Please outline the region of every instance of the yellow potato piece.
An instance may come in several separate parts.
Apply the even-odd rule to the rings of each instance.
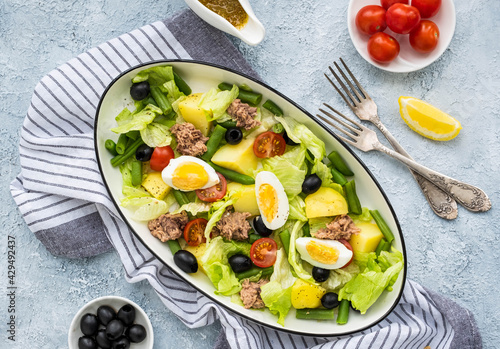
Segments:
[[[255,185],[243,185],[239,183],[232,182],[227,185],[227,192],[236,191],[240,191],[240,195],[237,201],[233,205],[236,212],[249,212],[253,217],[260,214],[256,198],[255,189]]]
[[[147,191],[155,198],[159,200],[164,199],[166,195],[170,192],[171,188],[162,180],[161,172],[152,172],[143,180],[142,187]]]
[[[227,144],[221,147],[213,156],[211,160],[213,163],[220,166],[246,175],[253,176],[253,172],[257,169],[259,162],[259,158],[254,155],[253,148],[254,138],[248,138],[235,145]]]
[[[186,99],[179,103],[179,110],[182,116],[186,122],[192,123],[197,129],[201,131],[203,135],[207,136],[212,126],[212,121],[207,121],[207,114],[208,112],[198,106],[201,97],[203,93],[190,94]]]
[[[306,213],[307,218],[324,217],[334,216],[348,213],[348,205],[346,199],[337,191],[331,188],[326,187],[322,187],[316,192],[305,197]]]
[[[295,309],[314,308],[318,308],[321,304],[321,300],[322,296],[327,292],[323,287],[317,285],[311,284],[300,279],[297,279],[292,287],[291,298],[292,305]]]
[[[203,268],[201,263],[199,262],[201,259],[206,250],[206,244],[204,243],[199,244],[201,245],[196,246],[192,246],[186,245],[184,249],[185,250],[191,252],[196,258],[198,262],[199,269],[203,272],[205,272]]]
[[[353,249],[353,253],[366,253],[375,251],[380,241],[384,237],[377,225],[372,223],[357,223],[356,226],[361,229],[360,233],[352,235],[349,241]]]

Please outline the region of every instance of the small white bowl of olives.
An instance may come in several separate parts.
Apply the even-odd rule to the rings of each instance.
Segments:
[[[144,311],[135,303],[125,298],[116,296],[106,296],[92,300],[81,308],[73,319],[69,329],[68,338],[69,349],[149,349],[153,348],[154,339],[152,326],[148,317]]]

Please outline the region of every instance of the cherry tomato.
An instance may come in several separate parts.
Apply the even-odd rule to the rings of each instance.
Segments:
[[[438,43],[439,37],[439,30],[436,24],[429,20],[422,20],[413,31],[409,34],[409,41],[413,49],[419,52],[423,53],[427,53],[433,51],[436,47]]]
[[[253,243],[251,247],[250,253],[250,257],[253,263],[257,266],[263,268],[273,266],[276,260],[277,244],[273,239],[269,238],[260,238]]]
[[[253,150],[256,156],[260,158],[267,158],[275,156],[283,155],[285,151],[286,147],[286,143],[283,137],[280,135],[271,131],[260,134],[254,141]]]
[[[342,239],[338,241],[341,242],[345,247],[351,251],[353,251],[353,249],[351,245],[347,240]],[[347,264],[344,265],[341,269],[346,267],[351,264],[352,261],[354,257],[354,253],[353,255]]]
[[[204,189],[200,189],[196,190],[196,194],[199,199],[206,202],[214,202],[224,197],[226,193],[227,189],[227,182],[225,178],[221,173],[217,173],[219,177],[220,182],[214,186]]]
[[[397,3],[389,8],[386,13],[386,21],[387,25],[393,32],[401,34],[407,34],[411,32],[418,24],[420,20],[420,14],[417,8],[405,4]]]
[[[369,5],[364,7],[357,13],[355,21],[357,28],[363,33],[367,35],[372,35],[378,32],[381,32],[385,30],[387,26],[385,20],[385,15],[386,11],[383,7],[376,5]]]
[[[409,0],[381,0],[381,4],[383,8],[387,10],[389,7],[396,3],[401,3],[409,5]]]
[[[429,18],[435,15],[439,12],[441,5],[442,0],[412,0],[411,3],[412,6],[416,7],[419,11],[422,18]]]
[[[174,152],[170,146],[167,146],[163,147],[156,147],[154,150],[150,160],[150,166],[152,170],[157,171],[161,171],[169,164],[170,160],[174,158],[175,156]]]
[[[189,246],[197,246],[206,241],[204,234],[205,229],[207,225],[207,220],[203,218],[197,218],[188,222],[184,229],[184,238]]]
[[[375,34],[369,39],[368,44],[368,52],[371,58],[375,61],[381,63],[387,63],[395,59],[398,55],[400,51],[400,46],[397,40],[391,36],[385,33],[380,32]]]

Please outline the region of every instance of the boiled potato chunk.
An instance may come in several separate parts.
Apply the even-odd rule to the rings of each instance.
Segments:
[[[213,156],[211,160],[213,163],[220,166],[246,175],[253,176],[253,172],[256,170],[259,163],[259,158],[254,155],[253,148],[254,138],[246,138],[238,144],[234,145],[227,144],[221,147]]]
[[[162,180],[161,172],[152,172],[143,180],[142,187],[147,191],[155,198],[159,200],[164,199],[166,195],[170,192],[171,188]]]
[[[375,251],[379,243],[383,237],[383,235],[377,225],[372,223],[357,223],[356,226],[361,230],[358,234],[354,234],[351,236],[350,243],[353,249],[354,253],[366,253]]]
[[[198,106],[201,97],[203,93],[190,94],[186,99],[179,103],[179,110],[181,114],[185,121],[193,124],[197,129],[201,131],[204,136],[207,136],[212,126],[212,122],[207,120],[207,111],[206,111]]]
[[[291,293],[291,298],[292,306],[297,309],[312,308],[318,308],[321,304],[321,300],[322,296],[327,292],[323,287],[317,285],[311,284],[300,279],[297,279],[293,285]]]
[[[331,188],[326,187],[322,187],[314,193],[309,195],[305,198],[306,212],[307,218],[324,217],[335,216],[348,213],[348,205],[346,199],[337,191]]]
[[[204,254],[206,250],[206,245],[205,243],[201,243],[201,244],[197,246],[193,246],[187,245],[185,246],[184,250],[191,252],[196,258],[198,262],[199,269],[203,272],[205,272],[203,268],[201,263],[199,262]]]
[[[227,192],[235,191],[239,191],[240,195],[237,201],[233,205],[236,212],[249,212],[253,216],[260,215],[259,209],[257,203],[255,191],[255,185],[244,185],[234,182],[232,182],[227,185]]]

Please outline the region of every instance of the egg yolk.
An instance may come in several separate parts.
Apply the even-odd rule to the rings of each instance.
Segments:
[[[193,162],[184,162],[186,163],[179,164],[173,172],[172,177],[172,184],[177,188],[183,190],[194,190],[199,189],[206,185],[209,179],[209,177],[206,171],[203,166],[197,163]]]
[[[262,184],[259,188],[259,207],[261,211],[261,214],[265,216],[265,217],[268,222],[272,222],[277,215],[278,207],[278,200],[276,190],[269,184]]]
[[[311,241],[306,244],[306,249],[310,257],[314,260],[319,262],[323,264],[335,264],[339,257],[339,252],[337,248],[325,245],[326,244],[321,244],[315,241]]]

